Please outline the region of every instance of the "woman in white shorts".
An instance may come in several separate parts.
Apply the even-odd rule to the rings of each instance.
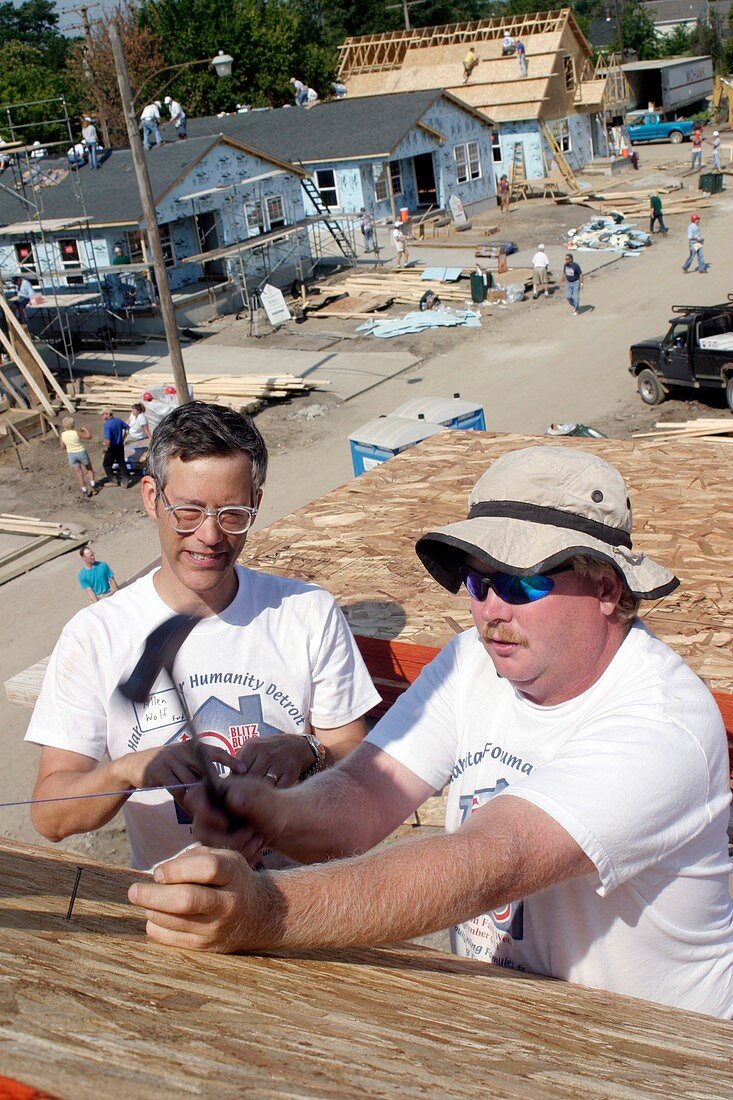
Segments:
[[[65,417],[62,421],[62,429],[59,439],[59,445],[61,449],[66,451],[68,463],[73,469],[80,491],[86,496],[91,497],[98,488],[91,461],[84,443],[92,438],[87,428],[81,427],[76,429],[73,417]],[[91,483],[87,489],[86,476],[88,472]]]

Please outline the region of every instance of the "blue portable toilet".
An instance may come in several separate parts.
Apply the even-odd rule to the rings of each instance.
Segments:
[[[486,430],[484,410],[481,405],[460,399],[460,394],[454,394],[452,398],[425,397],[409,400],[393,412],[393,416],[414,419],[421,419],[453,429]]]
[[[392,416],[382,416],[367,423],[350,434],[349,438],[354,475],[358,476],[427,438],[444,430],[444,426],[421,419]]]

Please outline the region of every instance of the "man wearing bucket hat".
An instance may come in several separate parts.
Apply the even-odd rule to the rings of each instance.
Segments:
[[[346,761],[308,785],[281,793],[240,775],[227,784],[228,823],[196,790],[197,828],[202,839],[239,852],[199,849],[157,869],[154,882],[131,886],[130,901],[145,908],[151,938],[174,946],[235,952],[386,943],[453,925],[453,948],[459,955],[720,1016],[733,1015],[733,908],[727,887],[726,829],[730,797],[724,729],[714,699],[681,659],[649,632],[636,615],[640,599],[659,599],[677,588],[677,578],[633,545],[631,506],[622,476],[599,457],[565,446],[540,446],[508,453],[492,464],[471,493],[467,518],[421,537],[417,555],[436,581],[452,592],[467,588],[475,627],[454,638]],[[434,792],[448,786],[446,834],[351,858],[377,844]],[[264,839],[293,857],[324,865],[290,872],[253,874],[243,857]]]

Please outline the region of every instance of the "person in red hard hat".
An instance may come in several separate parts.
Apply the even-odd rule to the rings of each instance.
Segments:
[[[707,273],[707,265],[704,259],[702,248],[703,240],[700,229],[700,215],[694,212],[691,216],[687,232],[689,251],[688,257],[682,269],[686,274],[696,257],[697,259],[697,269],[699,273]]]

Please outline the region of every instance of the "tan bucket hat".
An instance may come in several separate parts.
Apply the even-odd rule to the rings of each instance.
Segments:
[[[667,595],[679,585],[679,580],[669,571],[631,547],[632,512],[626,484],[617,470],[595,454],[561,446],[539,446],[509,452],[497,459],[478,481],[470,496],[468,518],[422,536],[415,545],[418,556],[430,574],[447,590],[457,594],[461,584],[461,569],[468,554],[492,569],[524,577],[550,570],[578,553],[612,564],[623,577],[633,595],[651,600]]]

